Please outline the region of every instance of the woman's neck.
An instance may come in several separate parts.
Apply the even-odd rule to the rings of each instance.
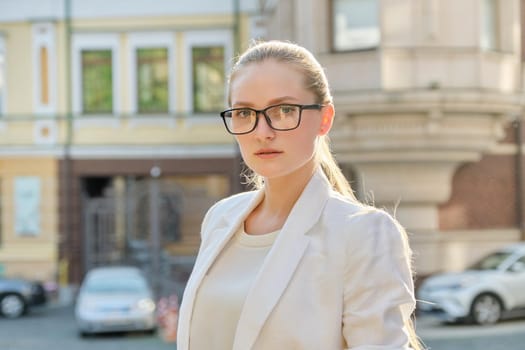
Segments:
[[[315,171],[315,167],[311,166],[285,177],[269,179],[265,179],[264,192],[264,196],[261,202],[252,212],[245,221],[245,231],[250,234],[262,234],[272,232],[281,228],[288,217],[292,209]]]

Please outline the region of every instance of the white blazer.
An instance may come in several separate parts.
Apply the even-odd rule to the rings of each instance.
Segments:
[[[322,171],[318,170],[309,182],[291,212],[262,266],[248,294],[240,316],[234,340],[233,350],[275,350],[310,349],[314,350],[365,349],[408,349],[408,337],[402,321],[409,317],[415,306],[409,251],[404,234],[396,221],[383,211],[349,201],[333,191]],[[177,350],[188,350],[191,318],[196,293],[206,273],[233,234],[262,199],[262,190],[235,195],[217,203],[207,212],[202,225],[202,242],[194,268],[186,286],[180,309]],[[209,315],[210,323],[214,315]]]

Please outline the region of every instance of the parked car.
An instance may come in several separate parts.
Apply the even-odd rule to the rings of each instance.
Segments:
[[[492,324],[497,322],[503,317],[515,314],[519,311],[525,311],[525,243],[516,243],[494,252],[486,256],[464,271],[456,273],[442,273],[431,276],[423,281],[417,293],[418,303],[418,310],[424,314],[431,313],[449,322],[465,321],[480,324]]]
[[[138,268],[129,266],[117,266],[115,267],[100,267],[90,270],[85,277],[80,288],[75,307],[75,316],[79,331],[81,336],[98,333],[130,331],[146,331],[152,333],[156,331],[156,307],[152,291],[146,278]]]
[[[7,318],[18,318],[27,312],[31,308],[38,305],[44,305],[47,301],[47,295],[42,284],[39,282],[20,279],[8,278],[0,277],[0,315]]]

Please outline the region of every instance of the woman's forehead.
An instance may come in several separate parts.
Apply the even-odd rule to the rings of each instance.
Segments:
[[[251,63],[238,69],[230,85],[230,96],[233,104],[237,100],[251,99],[254,97],[259,97],[276,98],[280,96],[291,96],[300,99],[311,94],[305,87],[305,78],[303,73],[296,67],[292,64],[273,60],[269,60],[258,63]]]

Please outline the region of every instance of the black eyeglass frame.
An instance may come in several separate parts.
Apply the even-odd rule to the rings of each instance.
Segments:
[[[320,110],[326,105],[320,104],[309,104],[305,105],[301,104],[283,103],[279,104],[272,105],[260,110],[248,107],[232,108],[219,113],[222,118],[228,132],[233,135],[242,135],[250,133],[256,129],[259,120],[258,116],[261,112],[267,123],[271,129],[278,131],[289,131],[298,128],[301,122],[302,112],[304,110]],[[274,127],[271,123],[271,119],[266,113],[268,109],[274,108],[280,106],[290,106],[299,108],[299,114],[298,121],[296,126],[292,128],[287,128],[283,129]],[[249,131],[241,132],[234,132],[229,129],[226,118],[232,118],[225,115],[237,110],[248,110],[252,111],[256,113],[256,118],[255,122],[253,126]]]

